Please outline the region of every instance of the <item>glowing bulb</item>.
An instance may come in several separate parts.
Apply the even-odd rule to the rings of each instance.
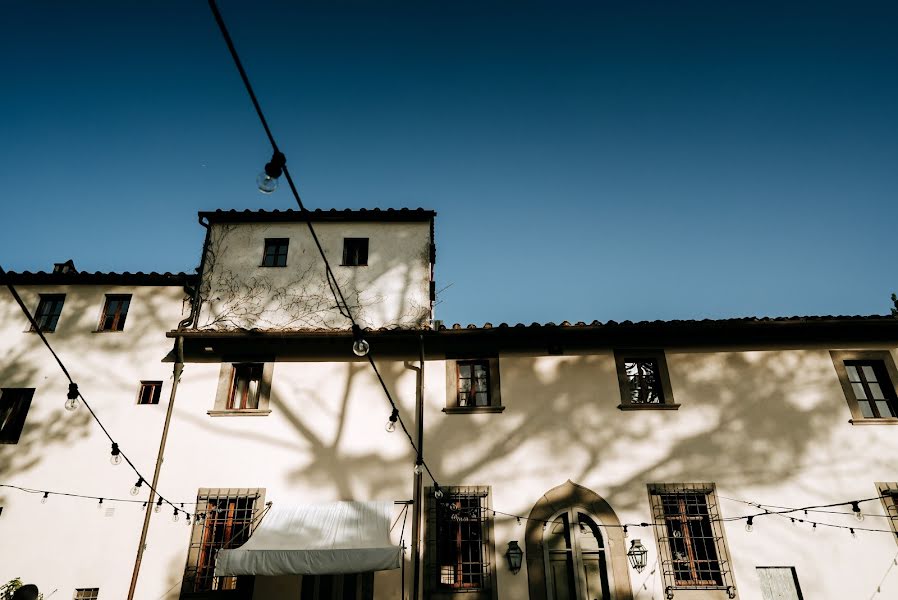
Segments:
[[[864,516],[859,506],[859,502],[856,501],[851,503],[852,505],[852,510],[856,519],[860,522],[864,520]]]
[[[136,496],[140,494],[140,489],[143,483],[143,479],[144,478],[140,477],[136,484],[131,488],[130,493],[132,496]]]
[[[746,532],[752,532],[753,530],[753,517],[749,516],[747,519],[745,527]]]
[[[260,192],[266,194],[271,194],[278,188],[278,179],[269,175],[263,171],[258,176],[256,182]]]
[[[414,474],[417,475],[421,475],[423,472],[423,467],[421,463],[416,463],[414,467]]]
[[[48,500],[49,492],[44,492],[44,494],[41,500],[42,505],[43,504],[46,504]]]

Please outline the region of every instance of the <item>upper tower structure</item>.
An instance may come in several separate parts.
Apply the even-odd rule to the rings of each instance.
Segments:
[[[199,212],[200,222],[208,228],[203,254],[201,282],[196,294],[197,301],[196,328],[219,330],[239,329],[280,330],[347,329],[351,323],[339,310],[338,301],[328,284],[325,267],[306,222],[307,217],[311,221],[350,311],[360,326],[368,328],[425,327],[432,317],[435,250],[433,231],[435,212],[421,209],[351,210],[310,211],[307,216],[298,211],[229,211]]]

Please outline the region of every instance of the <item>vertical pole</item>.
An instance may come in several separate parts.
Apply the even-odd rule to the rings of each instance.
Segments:
[[[413,573],[412,600],[418,600],[421,581],[421,560],[422,554],[421,533],[423,490],[423,472],[414,476],[412,536],[412,569]],[[417,375],[416,413],[417,435],[417,449],[416,464],[421,464],[423,460],[423,443],[424,365],[424,350],[423,335],[419,335],[419,367]]]
[[[143,555],[155,498],[155,494],[153,490],[157,487],[160,475],[164,452],[175,399],[178,386],[184,366],[183,357],[183,337],[178,337],[175,342],[175,363],[173,371],[173,382],[168,405],[154,473],[144,518],[143,526],[138,546],[137,553],[130,586],[127,598],[133,600]]]

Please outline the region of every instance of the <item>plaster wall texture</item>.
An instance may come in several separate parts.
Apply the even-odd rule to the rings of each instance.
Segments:
[[[29,310],[36,310],[39,293],[66,293],[66,300],[55,332],[46,335],[79,385],[80,390],[118,442],[147,478],[152,476],[171,385],[172,364],[162,362],[173,346],[164,333],[187,314],[182,312],[183,288],[176,286],[123,287],[102,285],[16,286]],[[137,479],[126,465],[109,464],[111,445],[83,406],[73,412],[64,411],[68,382],[37,334],[29,332],[28,322],[7,290],[0,291],[0,387],[36,388],[19,444],[0,446],[0,483],[46,490],[131,499],[129,491]],[[38,584],[46,597],[69,598],[76,588],[100,587],[104,598],[126,597],[143,519],[141,504],[104,503],[101,511],[96,500],[51,497],[42,505],[40,496],[0,487],[0,579],[3,583],[15,577]],[[95,333],[106,294],[133,294],[124,331]],[[137,406],[137,397],[140,380],[163,381],[160,405]]]
[[[827,348],[716,352],[670,349],[666,356],[678,411],[619,411],[620,396],[612,352],[544,357],[500,355],[503,414],[446,414],[445,361],[428,361],[426,368],[425,455],[442,485],[490,485],[494,509],[526,516],[545,493],[569,480],[596,492],[608,502],[621,522],[651,522],[647,483],[716,483],[722,518],[758,512],[729,498],[795,506],[875,497],[874,482],[898,480],[894,457],[898,444],[891,426],[850,426],[849,412]],[[271,414],[265,417],[209,417],[219,377],[219,364],[187,364],[179,392],[161,487],[180,497],[194,497],[198,487],[264,487],[267,501],[308,502],[348,499],[405,499],[411,497],[413,455],[402,432],[387,434],[383,427],[390,410],[364,362],[278,363],[274,366]],[[742,521],[723,524],[739,599],[761,599],[757,566],[795,566],[806,598],[862,598],[871,594],[898,547],[889,533],[859,533],[856,541],[844,530],[811,529],[780,517],[757,518],[754,533],[746,533]],[[188,529],[159,520],[152,526],[140,597],[157,598],[174,584],[174,599],[187,555]],[[493,571],[501,598],[528,598],[527,568],[512,576],[502,555],[512,539],[524,546],[525,528],[513,518],[497,515],[495,523],[496,562]],[[628,571],[634,595],[662,597],[663,586],[654,565],[658,552],[652,529],[632,528],[630,538],[640,538],[649,551],[649,568],[641,575]],[[379,362],[411,428],[416,375],[399,361]],[[808,518],[840,525],[889,529],[880,502],[864,503],[867,520],[859,525],[851,515],[811,514]],[[375,598],[398,598],[398,573],[377,574]],[[723,592],[676,591],[676,598],[716,599],[726,597]],[[276,582],[258,580],[257,597]],[[898,590],[895,582],[886,582],[884,593]],[[611,552],[626,552],[626,543],[612,546]]]
[[[201,327],[213,329],[252,329],[349,328],[349,321],[335,309],[336,303],[327,283],[324,266],[305,223],[221,223],[212,225],[202,288],[205,301],[199,322]],[[360,325],[375,328],[395,325],[422,326],[431,318],[430,289],[430,224],[415,222],[315,223],[315,229],[348,304]],[[344,237],[369,238],[368,266],[342,266]],[[266,238],[289,238],[287,267],[261,267]]]

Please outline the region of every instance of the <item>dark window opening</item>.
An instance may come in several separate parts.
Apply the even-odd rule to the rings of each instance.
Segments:
[[[640,358],[636,359],[624,358],[624,370],[628,385],[629,396],[625,399],[631,404],[664,404],[664,399],[658,363],[655,359]]]
[[[434,514],[435,540],[435,560],[431,574],[435,581],[437,590],[472,591],[488,589],[490,572],[488,531],[489,527],[485,494],[475,490],[456,488],[447,490],[444,500],[435,500]]]
[[[265,242],[262,266],[267,267],[285,267],[287,263],[287,255],[289,239],[285,238],[266,238]]]
[[[34,392],[34,388],[5,388],[0,390],[0,444],[15,444],[19,441]]]
[[[258,363],[238,364],[233,367],[233,378],[226,408],[231,410],[254,409],[259,408],[259,395],[262,377],[263,365]]]
[[[489,361],[483,360],[479,361],[457,361],[457,373],[458,407],[491,406],[490,400]]]
[[[106,300],[99,324],[99,331],[123,331],[130,303],[131,295],[107,295]]]
[[[76,590],[74,600],[98,600],[99,596],[99,588],[80,588]]]
[[[63,306],[65,298],[65,294],[41,294],[38,306],[35,315],[35,320],[40,331],[47,332],[51,332],[55,331]]]
[[[302,577],[300,600],[373,600],[373,587],[374,573],[370,572],[360,573],[329,575],[306,575]]]
[[[138,405],[154,405],[159,404],[162,385],[162,381],[142,381],[140,386],[138,400]]]
[[[368,262],[368,248],[369,238],[344,238],[343,261],[342,266],[365,266]]]
[[[898,404],[883,361],[862,361],[846,360],[844,363],[850,385],[860,411],[864,418],[893,418],[898,417]]]

